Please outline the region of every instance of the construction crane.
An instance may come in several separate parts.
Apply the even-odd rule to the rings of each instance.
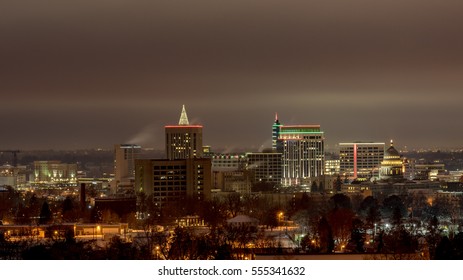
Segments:
[[[18,150],[0,150],[0,153],[7,153],[9,152],[13,154],[13,158],[12,165],[15,167],[17,167],[17,154],[21,152]]]

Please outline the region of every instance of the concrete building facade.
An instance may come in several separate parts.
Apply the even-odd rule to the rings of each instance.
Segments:
[[[139,157],[141,153],[141,146],[132,144],[117,144],[114,148],[114,181],[110,184],[112,184],[112,191],[113,193],[125,191],[129,191],[133,190],[133,187],[135,175],[135,159]]]

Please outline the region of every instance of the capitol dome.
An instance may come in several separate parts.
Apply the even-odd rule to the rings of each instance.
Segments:
[[[392,139],[391,141],[391,145],[384,153],[384,159],[381,163],[380,174],[380,179],[386,180],[390,179],[394,180],[398,180],[403,179],[403,160],[400,155],[398,151],[394,148]]]
[[[384,159],[387,159],[400,158],[400,156],[399,152],[395,149],[393,145],[393,141],[391,139],[391,146],[385,151],[384,155]]]

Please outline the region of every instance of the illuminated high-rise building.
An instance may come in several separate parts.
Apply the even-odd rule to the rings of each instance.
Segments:
[[[171,209],[184,209],[184,205],[182,201],[186,199],[203,200],[207,200],[211,199],[212,180],[212,159],[203,157],[202,132],[202,125],[190,125],[184,105],[183,107],[178,125],[171,125],[165,126],[166,142],[166,153],[167,159],[137,159],[135,163],[135,184],[137,192],[142,192],[149,196],[152,195],[155,205],[159,211],[165,211],[165,206],[170,205]]]
[[[182,110],[178,125],[171,125],[165,126],[166,142],[166,153],[167,159],[171,160],[182,159],[199,158],[203,157],[202,125],[190,125],[188,119],[184,104]]]
[[[282,184],[286,186],[295,185],[303,185],[308,183],[318,177],[324,174],[324,132],[322,132],[319,125],[295,125],[289,126],[281,125],[279,133],[277,151],[282,153],[283,161],[283,177]]]
[[[366,142],[356,142],[352,143],[339,143],[340,151],[340,175],[353,179],[358,178],[378,178],[381,162],[383,161],[384,153],[385,143]]]
[[[276,152],[278,149],[278,140],[280,132],[281,126],[282,126],[279,121],[278,119],[278,115],[276,113],[275,115],[275,121],[273,125],[272,126],[272,148],[273,152]]]

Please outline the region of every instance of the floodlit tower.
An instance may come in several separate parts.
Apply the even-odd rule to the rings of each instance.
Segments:
[[[184,104],[183,106],[178,125],[171,125],[165,126],[166,142],[166,151],[167,159],[171,160],[178,159],[200,158],[203,156],[202,125],[190,125],[187,115],[186,110]]]
[[[293,125],[291,126],[281,126],[278,141],[282,151],[283,157],[283,180],[282,184],[287,186],[292,185],[299,185],[311,180],[324,174],[324,132],[320,130],[320,125]]]

